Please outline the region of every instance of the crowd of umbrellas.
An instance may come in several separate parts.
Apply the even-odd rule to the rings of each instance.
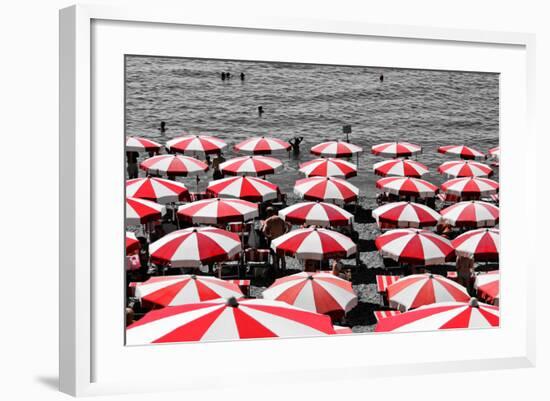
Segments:
[[[161,220],[170,210],[175,220],[192,226],[174,231],[148,244],[150,263],[168,268],[194,268],[242,258],[245,248],[243,233],[224,228],[226,224],[247,222],[259,218],[261,204],[282,199],[280,188],[265,178],[281,171],[284,163],[273,155],[290,151],[290,144],[277,138],[259,137],[248,139],[233,147],[241,155],[218,165],[225,178],[210,181],[202,200],[174,177],[200,177],[210,166],[197,157],[218,154],[228,145],[223,140],[211,136],[191,135],[167,141],[165,148],[169,153],[159,154],[163,146],[146,138],[127,138],[126,151],[156,154],[139,163],[148,176],[128,180],[126,186],[126,224],[140,227],[148,238],[150,223]],[[375,183],[381,194],[380,206],[371,212],[382,232],[375,240],[376,249],[385,258],[393,259],[398,265],[430,267],[455,261],[458,256],[478,262],[499,262],[499,233],[498,182],[491,179],[494,169],[483,161],[489,159],[498,167],[499,148],[490,149],[487,155],[468,146],[442,146],[437,151],[458,158],[439,165],[438,172],[451,178],[439,187],[421,178],[429,169],[417,160],[422,151],[420,146],[405,142],[392,142],[372,146],[371,153],[387,159],[374,164],[373,172],[382,177]],[[343,316],[357,305],[358,300],[350,281],[326,271],[293,273],[279,278],[256,299],[246,298],[237,283],[207,274],[156,275],[136,285],[135,296],[151,310],[127,328],[127,344],[245,339],[249,338],[317,336],[351,333],[351,328],[336,326],[335,315]],[[279,255],[318,261],[355,256],[358,251],[357,244],[337,228],[352,225],[355,216],[343,207],[358,200],[359,189],[346,179],[357,176],[357,165],[350,161],[364,152],[361,147],[344,141],[330,141],[312,147],[310,152],[320,158],[302,163],[299,170],[306,177],[295,182],[294,193],[304,201],[279,209],[279,216],[291,225],[301,226],[271,241],[271,250]],[[455,328],[479,328],[499,326],[499,272],[495,270],[476,276],[475,287],[478,298],[472,298],[465,287],[448,277],[430,273],[411,274],[397,278],[385,290],[389,305],[394,311],[378,322],[376,332],[432,330]],[[463,232],[451,240],[432,229],[444,223]],[[126,254],[134,253],[141,246],[134,233],[127,231]],[[449,205],[438,212],[434,209],[436,197]]]

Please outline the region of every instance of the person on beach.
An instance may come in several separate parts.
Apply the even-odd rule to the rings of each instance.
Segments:
[[[268,243],[268,247],[270,247],[273,240],[283,235],[289,231],[289,225],[280,217],[279,217],[274,208],[270,206],[266,210],[267,218],[264,222],[262,229],[262,232],[266,238]],[[276,252],[272,252],[273,256],[273,262],[275,269],[280,269],[284,271],[286,268],[286,261],[284,256],[279,257]]]
[[[217,166],[213,166],[213,180],[218,180],[224,178],[224,174],[223,173],[219,168],[219,164],[215,165]],[[213,159],[216,160],[218,159]]]
[[[264,112],[263,108],[262,106],[258,106],[258,113],[259,117],[262,117],[262,115]]]
[[[243,81],[245,80],[245,75],[242,71],[240,74],[240,80]]]
[[[302,137],[295,136],[295,137],[288,141],[288,143],[292,146],[293,154],[296,156],[300,154],[300,145],[303,141],[304,138]]]
[[[474,259],[467,258],[462,256],[458,256],[456,260],[457,282],[467,288],[468,292],[472,295],[473,287]]]
[[[126,152],[127,162],[127,168],[128,178],[131,179],[138,178],[138,166],[137,161],[139,156],[138,152],[132,151],[128,151]]]
[[[227,73],[223,72],[221,74],[221,80],[224,81],[226,80],[226,74]]]

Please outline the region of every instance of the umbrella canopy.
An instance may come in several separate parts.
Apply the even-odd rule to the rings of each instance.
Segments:
[[[261,136],[263,137],[256,137],[247,139],[234,146],[235,151],[246,154],[256,154],[254,155],[268,154],[290,150],[291,145],[287,142],[276,138]]]
[[[240,298],[244,296],[237,285],[214,277],[190,275],[177,275],[173,276],[162,276],[152,277],[137,286],[135,290],[135,295],[139,300],[164,307],[182,305],[216,299],[233,297]]]
[[[441,210],[442,220],[456,227],[488,227],[495,226],[499,221],[499,208],[491,203],[480,201],[463,201],[465,202],[460,202]]]
[[[495,181],[487,178],[473,177],[464,177],[462,178],[456,178],[447,181],[441,185],[441,190],[445,193],[461,197],[476,197],[476,198],[497,193],[499,189],[499,184]]]
[[[493,171],[490,166],[476,161],[466,160],[461,160],[457,161],[452,161],[446,162],[442,164],[438,167],[438,173],[445,174],[451,177],[488,177],[493,175]]]
[[[162,179],[154,177],[149,177],[145,178],[139,178],[128,180],[126,182],[126,196],[145,199],[161,203],[167,203],[183,201],[187,201],[191,198],[189,192],[186,186],[182,183],[170,180]]]
[[[351,202],[356,200],[359,192],[358,188],[342,179],[331,177],[311,177],[297,180],[294,187],[294,193],[306,200],[321,201],[333,201],[346,203]]]
[[[262,202],[278,198],[279,190],[278,186],[260,178],[241,176],[239,177],[232,177],[211,181],[207,188],[207,193],[211,194],[217,197],[221,197],[238,198],[254,202]]]
[[[239,176],[264,176],[268,174],[274,174],[282,169],[283,163],[278,159],[272,157],[258,156],[246,156],[231,159],[219,165],[220,170],[226,175]]]
[[[241,242],[238,235],[230,232],[212,227],[192,227],[186,229],[175,231],[165,236],[151,244],[149,248],[151,260],[154,263],[162,265],[168,265],[172,267],[199,267],[205,264],[226,260],[238,254],[241,250]]]
[[[347,257],[356,253],[357,248],[355,243],[348,237],[338,232],[321,228],[305,228],[291,231],[275,239],[271,243],[271,247],[274,251],[297,257],[299,259],[321,260],[329,258],[342,257]]]
[[[496,157],[498,160],[500,157],[500,146],[499,146],[489,149],[488,154],[493,157]]]
[[[166,207],[157,203],[147,200],[137,198],[127,197],[126,200],[126,222],[130,225],[137,225],[160,219],[166,212]]]
[[[474,297],[468,302],[447,302],[428,305],[394,316],[381,320],[376,327],[375,332],[401,332],[424,331],[451,329],[464,329],[471,328],[475,329],[497,327],[499,326],[499,311],[498,307],[478,302]]]
[[[321,176],[322,177],[334,177],[349,178],[357,175],[357,167],[355,164],[336,158],[320,158],[300,164],[300,171],[307,177]]]
[[[405,263],[417,265],[435,265],[444,263],[450,260],[454,257],[454,252],[452,244],[449,240],[430,231],[406,228],[391,230],[381,235],[375,240],[375,244],[381,254],[394,260],[400,263]]]
[[[449,145],[447,146],[442,146],[438,148],[438,153],[446,154],[457,155],[463,159],[476,159],[481,160],[485,158],[485,155],[481,152],[473,148],[467,146],[461,145]]]
[[[460,235],[452,241],[454,247],[457,255],[473,259],[476,261],[498,261],[499,257],[500,243],[500,234],[499,229],[489,228],[481,228],[464,233]]]
[[[172,176],[195,176],[203,174],[204,172],[208,170],[208,165],[201,161],[191,157],[179,155],[173,155],[169,154],[167,155],[160,155],[149,158],[140,163],[140,168],[150,174],[162,174]]]
[[[287,207],[279,211],[279,215],[283,220],[300,225],[300,224],[315,225],[324,227],[350,225],[354,220],[354,215],[336,205],[330,203],[318,202],[302,202]]]
[[[433,198],[439,189],[434,185],[427,181],[420,179],[408,177],[387,177],[378,180],[376,183],[376,187],[384,191],[395,195],[408,196],[413,196],[421,198]]]
[[[180,137],[171,140],[166,143],[166,148],[172,151],[193,155],[196,154],[218,154],[227,146],[226,142],[218,138],[212,136],[198,135],[189,135]]]
[[[363,152],[363,148],[359,146],[347,142],[341,141],[329,141],[313,146],[310,151],[314,155],[326,157],[349,157]]]
[[[441,217],[436,211],[425,205],[412,202],[394,202],[392,203],[388,203],[379,207],[372,212],[372,215],[376,220],[378,224],[382,223],[386,223],[400,227],[417,227],[435,226],[439,221]]]
[[[148,139],[137,137],[128,137],[126,140],[126,151],[145,152],[158,152],[162,145],[158,143]]]
[[[129,326],[126,331],[127,345],[195,341],[208,341],[231,340],[261,338],[319,336],[336,334],[329,317],[324,315],[300,309],[283,302],[260,299],[249,299],[237,301],[234,297],[228,300],[222,299],[186,305],[169,307],[149,312],[141,319]]]
[[[177,214],[181,219],[191,223],[208,224],[224,224],[229,222],[246,221],[258,217],[258,205],[241,199],[230,199],[214,198],[196,201],[179,207]]]
[[[475,280],[474,287],[477,291],[477,293],[480,298],[492,303],[499,300],[500,294],[500,274],[498,270],[486,273],[478,274]]]
[[[132,253],[140,249],[140,243],[135,234],[135,233],[126,231],[126,236],[125,244],[126,248],[126,253],[127,255]]]
[[[392,159],[390,160],[384,160],[374,164],[373,169],[374,173],[381,176],[402,176],[419,178],[430,170],[425,165],[416,161],[405,159]]]
[[[373,154],[388,157],[402,157],[411,156],[420,153],[422,149],[420,145],[413,144],[406,142],[389,142],[372,146],[371,151]]]
[[[415,274],[400,279],[396,282],[387,287],[387,296],[391,307],[404,311],[417,308],[424,305],[442,302],[468,302],[470,297],[465,288],[457,283],[443,276],[430,274]]]
[[[267,289],[262,294],[263,299],[282,301],[300,308],[311,311],[324,314],[332,312],[341,311],[348,312],[357,305],[357,297],[353,290],[351,283],[330,273],[310,273],[302,272],[278,279]]]

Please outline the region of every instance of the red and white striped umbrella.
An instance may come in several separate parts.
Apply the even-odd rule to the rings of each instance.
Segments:
[[[348,237],[338,232],[321,228],[305,228],[291,231],[273,240],[271,244],[271,248],[279,253],[283,253],[289,255],[302,259],[320,260],[337,257],[347,257],[356,253],[357,248],[355,243]]]
[[[481,160],[485,158],[485,155],[481,152],[473,148],[467,146],[461,145],[449,145],[447,146],[442,146],[438,148],[438,153],[446,154],[457,155],[463,159],[476,159]]]
[[[126,197],[126,222],[130,225],[135,225],[144,224],[151,221],[158,220],[166,213],[166,207],[155,202],[138,198]]]
[[[175,231],[165,236],[151,244],[149,248],[151,260],[154,263],[162,265],[168,265],[172,267],[199,267],[205,264],[226,260],[238,254],[241,250],[241,241],[238,235],[227,231],[212,227],[192,227],[186,229]]]
[[[335,334],[352,334],[353,332],[351,328],[349,327],[340,326],[334,325],[333,327],[335,331]]]
[[[372,211],[372,215],[376,220],[378,224],[382,223],[386,223],[394,225],[397,227],[412,227],[416,228],[420,227],[435,226],[439,221],[441,217],[436,211],[425,205],[412,202],[392,202],[381,206]]]
[[[363,152],[363,148],[357,145],[342,141],[329,141],[313,146],[310,151],[314,155],[326,157],[349,157]]]
[[[454,257],[454,248],[449,240],[430,231],[406,228],[391,230],[377,237],[375,241],[375,245],[381,254],[394,260],[400,263],[406,263],[416,265],[435,265],[444,263],[450,260]]]
[[[441,185],[441,191],[448,194],[458,196],[458,197],[477,198],[481,196],[485,196],[497,193],[499,189],[499,184],[495,181],[487,178],[475,177],[463,177],[449,180]]]
[[[219,165],[221,171],[226,175],[239,176],[264,176],[268,174],[274,174],[282,169],[283,163],[278,159],[272,157],[260,156],[245,156],[243,157],[233,158]]]
[[[468,302],[446,302],[427,305],[421,307],[404,313],[381,320],[376,327],[375,332],[403,332],[426,331],[450,329],[475,329],[497,327],[499,326],[499,311],[498,307],[482,303],[473,298]]]
[[[260,178],[241,176],[239,177],[229,177],[209,182],[206,192],[217,197],[223,197],[238,198],[254,202],[262,202],[278,198],[279,190],[278,186]]]
[[[500,233],[499,229],[489,228],[481,228],[464,233],[460,235],[452,241],[455,251],[457,255],[473,259],[476,261],[498,261],[499,257],[500,243]]]
[[[420,179],[408,177],[388,177],[377,180],[376,187],[384,191],[395,195],[408,196],[413,196],[421,198],[430,198],[434,197],[438,190],[437,186],[434,185],[427,181]]]
[[[208,170],[208,165],[201,161],[191,157],[179,155],[173,155],[170,154],[166,155],[160,155],[149,158],[140,163],[140,168],[150,174],[163,174],[171,176],[196,176],[202,174]]]
[[[140,243],[135,234],[135,233],[127,231],[125,240],[126,252],[127,255],[132,253],[140,249]]]
[[[470,297],[465,287],[447,278],[440,275],[426,274],[415,274],[400,279],[396,282],[387,287],[387,296],[391,307],[403,311],[417,308],[424,305],[443,302],[468,302]]]
[[[359,192],[358,188],[346,181],[342,179],[331,177],[311,177],[302,179],[296,181],[294,188],[294,193],[304,199],[316,201],[333,201],[346,203],[351,202],[356,200]]]
[[[324,227],[350,225],[354,220],[354,215],[336,205],[330,203],[320,202],[302,202],[287,207],[279,211],[279,215],[283,220],[300,225],[300,224],[315,225]]]
[[[322,177],[334,177],[349,178],[357,175],[357,166],[354,164],[344,160],[333,158],[320,158],[300,164],[300,171],[307,177],[321,176]]]
[[[500,294],[500,274],[498,270],[485,273],[481,273],[477,275],[475,280],[474,287],[477,291],[478,297],[487,301],[488,302],[493,303],[499,300]]]
[[[430,170],[425,165],[416,161],[405,159],[392,159],[390,160],[384,160],[374,164],[373,169],[374,173],[381,176],[402,176],[419,178]]]
[[[488,227],[495,226],[499,221],[499,208],[491,203],[480,201],[463,201],[450,206],[440,211],[443,221],[444,221],[456,227]]]
[[[388,157],[400,157],[411,156],[420,153],[422,149],[420,145],[413,144],[406,142],[389,142],[372,146],[371,151],[373,154]]]
[[[213,341],[279,337],[283,338],[296,337],[334,335],[335,331],[328,316],[300,309],[283,302],[260,299],[247,299],[237,301],[235,298],[221,299],[179,306],[168,307],[149,312],[141,319],[129,326],[126,331],[127,345],[197,341]]]
[[[227,146],[226,142],[218,138],[212,136],[198,135],[189,135],[181,137],[175,138],[166,143],[166,148],[173,151],[191,155],[198,154],[215,154],[219,153]]]
[[[263,299],[282,301],[300,308],[311,311],[324,314],[340,311],[348,312],[357,305],[357,296],[353,290],[351,283],[330,273],[312,273],[302,272],[278,279],[267,289],[262,294]]]
[[[158,305],[163,307],[183,305],[188,304],[216,299],[233,297],[240,298],[244,296],[237,285],[214,277],[190,275],[176,275],[174,276],[162,276],[152,277],[136,286],[135,295],[141,302],[145,301],[151,304]]]
[[[438,167],[438,173],[445,174],[451,177],[488,177],[493,175],[493,171],[490,166],[476,161],[466,160],[460,160],[454,161],[445,162]]]
[[[269,154],[277,152],[288,151],[291,145],[286,141],[275,138],[261,136],[263,137],[255,137],[247,139],[234,146],[235,151],[246,154],[254,154],[256,155]]]
[[[230,199],[215,198],[196,201],[179,207],[177,214],[181,219],[191,223],[204,224],[224,224],[229,222],[246,221],[258,217],[258,206],[254,203],[239,199]]]
[[[127,137],[126,142],[126,151],[145,152],[158,152],[162,145],[158,143],[148,139],[137,137]]]
[[[145,178],[139,178],[128,180],[126,182],[126,196],[145,199],[161,203],[167,203],[190,200],[190,195],[186,186],[182,183],[170,180],[162,179],[154,177],[149,177]]]
[[[498,160],[500,157],[500,146],[499,146],[489,149],[488,154],[493,157],[496,157]]]

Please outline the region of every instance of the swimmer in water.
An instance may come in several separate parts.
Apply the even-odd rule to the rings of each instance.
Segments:
[[[225,81],[226,77],[226,76],[225,72],[222,72],[221,75],[221,80],[224,81]]]
[[[264,112],[263,108],[264,107],[260,106],[258,108],[258,113],[259,117],[262,117],[262,115]]]
[[[380,82],[383,82],[384,80],[384,76],[382,73],[379,78]]]
[[[160,127],[158,129],[161,135],[164,135],[166,132],[167,130],[166,125],[167,124],[163,121],[160,122]]]
[[[245,80],[245,75],[242,71],[240,74],[240,80],[243,81]]]
[[[303,140],[303,137],[299,137],[297,136],[288,141],[288,142],[292,147],[294,156],[295,155],[298,155],[300,152],[300,145]]]

